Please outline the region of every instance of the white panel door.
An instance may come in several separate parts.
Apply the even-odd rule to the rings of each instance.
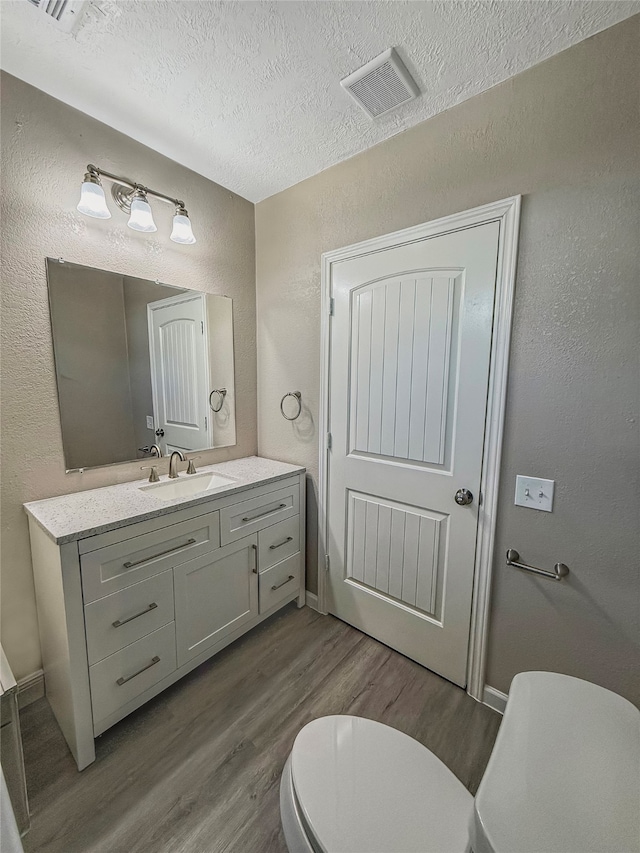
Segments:
[[[151,303],[147,307],[149,323],[149,338],[155,423],[159,444],[164,454],[177,449],[191,451],[210,447],[208,416],[208,374],[204,294],[189,293]]]
[[[332,263],[331,293],[334,299],[330,356],[330,430],[332,438],[328,469],[328,550],[329,554],[328,607],[332,613],[456,683],[465,685],[473,582],[475,548],[497,266],[499,224],[494,222]],[[459,505],[454,498],[459,489],[467,489],[473,497],[468,505]]]

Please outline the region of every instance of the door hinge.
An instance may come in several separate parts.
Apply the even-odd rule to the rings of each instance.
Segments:
[[[329,302],[329,316],[334,316],[335,306],[335,299],[332,297],[330,297]]]
[[[206,431],[208,428],[208,420],[206,416],[205,417],[204,422],[204,427]]]
[[[332,436],[331,432],[328,432],[327,435],[326,439],[327,449],[332,449]]]
[[[201,334],[204,334],[204,323],[202,319],[201,322]]]
[[[326,554],[325,557],[325,571],[328,572],[330,571],[330,558],[328,554]]]

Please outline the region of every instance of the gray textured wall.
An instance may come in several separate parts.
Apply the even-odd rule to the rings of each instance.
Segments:
[[[98,122],[10,76],[2,76],[2,641],[17,678],[33,672],[41,665],[26,517],[21,506],[23,502],[139,478],[139,462],[77,474],[65,475],[57,402],[45,275],[46,255],[129,275],[232,297],[234,304],[237,429],[237,446],[208,453],[202,463],[246,456],[256,452],[256,386],[254,208],[251,203]],[[90,162],[186,200],[198,242],[193,246],[179,246],[169,240],[173,211],[169,205],[153,203],[158,232],[153,235],[136,233],[126,226],[126,218],[112,205],[112,220],[101,221],[83,216],[75,210],[85,166]]]
[[[638,663],[639,554],[638,327],[639,323],[638,240],[639,141],[638,40],[640,18],[636,16],[469,101],[263,202],[256,206],[259,411],[259,448],[262,455],[308,466],[315,487],[318,460],[317,403],[319,397],[320,253],[515,194],[524,195],[496,553],[487,683],[506,691],[515,672],[529,668],[549,668],[588,678],[640,702]],[[512,506],[516,472],[556,479],[556,509],[550,515]],[[556,585],[504,567],[505,548],[516,547],[524,559],[548,567],[560,559],[572,567],[570,582]],[[277,406],[282,393],[299,388],[309,409],[302,425],[284,423]],[[310,515],[313,519],[314,488],[310,488]],[[316,587],[312,568],[309,587]]]

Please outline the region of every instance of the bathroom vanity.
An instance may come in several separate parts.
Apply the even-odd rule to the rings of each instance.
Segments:
[[[289,602],[304,604],[305,468],[253,457],[201,468],[198,473],[152,484],[139,481],[24,504],[28,515],[47,697],[80,770],[95,760],[94,738]]]

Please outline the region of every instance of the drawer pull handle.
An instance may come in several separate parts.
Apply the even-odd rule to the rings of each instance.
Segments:
[[[163,551],[156,554],[137,561],[128,561],[123,564],[123,568],[128,569],[156,559],[181,549],[190,545],[195,544],[197,540],[193,537],[186,541],[186,542]]]
[[[154,656],[150,662],[139,670],[131,675],[125,678],[121,677],[117,679],[116,684],[119,686],[121,686],[152,667],[161,661],[160,656]]]
[[[253,516],[243,517],[241,522],[245,523],[250,522],[277,511],[283,508],[286,508],[287,504],[285,503],[281,503],[275,508],[269,509],[265,511]]]
[[[294,579],[295,575],[289,575],[289,577],[285,580],[279,584],[275,585],[272,585],[271,590],[275,591],[289,582]]]
[[[289,536],[281,542],[277,544],[273,544],[269,546],[269,550],[274,550],[285,545],[290,542],[294,540],[292,536]]]
[[[117,620],[112,623],[114,628],[118,628],[139,617],[155,609],[158,607],[157,603],[153,602],[148,605],[147,608],[134,615],[123,620]]]

